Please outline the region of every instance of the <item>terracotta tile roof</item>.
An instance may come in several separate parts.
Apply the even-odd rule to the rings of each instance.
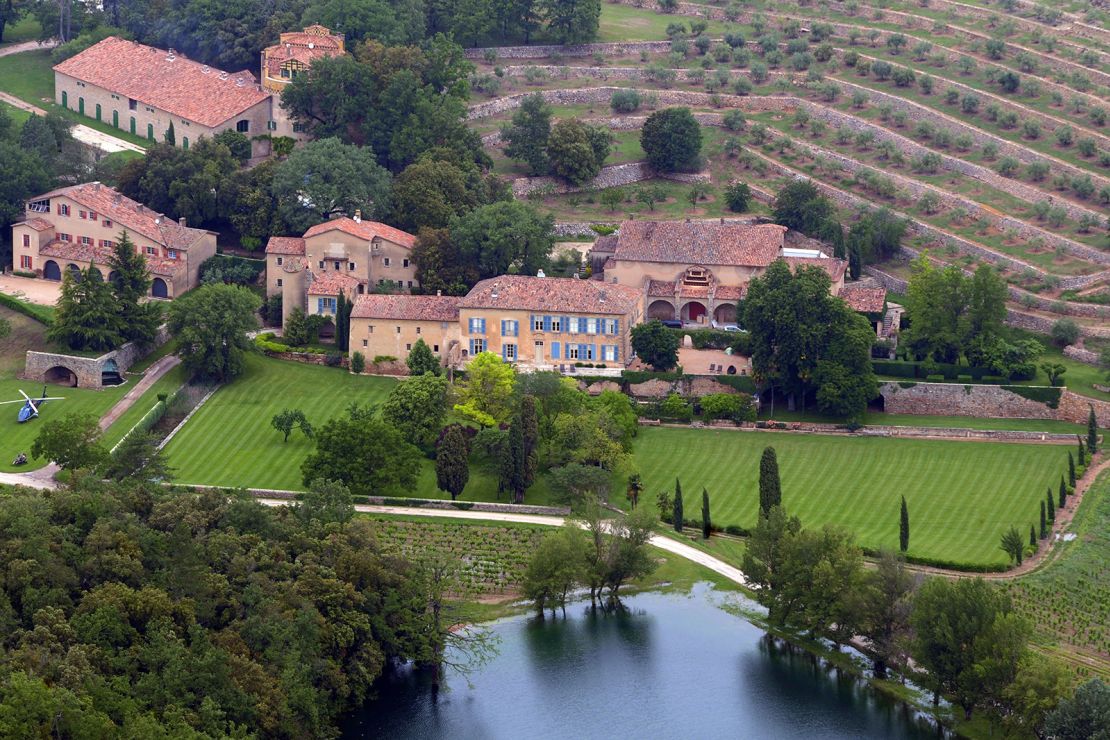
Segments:
[[[484,280],[476,284],[460,303],[460,308],[497,308],[509,310],[520,310],[596,314],[623,314],[631,311],[641,298],[641,290],[627,286],[570,278],[557,278],[514,275],[506,275]]]
[[[288,255],[305,255],[305,239],[298,237],[291,237],[271,236],[268,241],[265,250],[265,254]]]
[[[12,226],[25,225],[36,231],[45,231],[54,228],[54,224],[47,220],[39,217],[34,217],[18,223],[13,224]]]
[[[74,242],[65,242],[54,240],[40,248],[39,253],[41,257],[52,257],[60,260],[77,261],[95,263],[100,266],[106,266],[113,252],[111,248],[94,245],[85,245]],[[172,276],[183,267],[184,262],[151,257],[147,255],[143,255],[152,274],[164,276]]]
[[[885,305],[886,295],[886,290],[880,287],[845,286],[838,296],[845,301],[852,310],[862,313],[877,313],[882,312]]]
[[[361,281],[353,276],[335,272],[323,272],[321,273],[313,273],[312,280],[307,292],[312,295],[338,296],[341,291],[350,296],[354,296]]]
[[[715,298],[718,300],[739,300],[747,293],[747,284],[740,286],[718,286],[715,291]]]
[[[655,297],[673,297],[675,293],[675,281],[668,281],[648,280],[647,295]]]
[[[704,298],[708,297],[708,286],[701,286],[681,285],[680,290],[680,296],[683,298]]]
[[[291,60],[297,61],[307,66],[319,58],[335,56],[343,54],[343,37],[331,33],[330,29],[316,24],[299,32],[281,33],[279,43],[264,49],[264,58],[266,62],[266,73],[272,77],[279,77],[282,64]]]
[[[243,111],[266,100],[270,95],[255,84],[253,76],[246,73],[231,74],[188,59],[178,54],[172,56],[166,51],[113,36],[109,37],[53,67],[56,72],[69,76],[208,127],[219,126]]]
[[[694,223],[654,221],[629,221],[622,223],[614,256],[618,260],[709,265],[731,265],[757,267],[765,267],[777,258],[783,246],[786,228],[776,224]]]
[[[402,320],[438,321],[458,321],[460,297],[448,296],[413,295],[379,295],[371,294],[358,296],[351,314],[352,318],[389,319]]]
[[[335,219],[310,227],[303,235],[307,239],[337,229],[368,241],[376,237],[395,243],[410,249],[415,245],[416,236],[404,231],[378,222],[368,221],[359,221],[346,217]]]
[[[841,259],[835,258],[784,257],[785,262],[794,269],[800,266],[807,265],[820,267],[826,271],[834,283],[842,279],[847,268],[847,262]]]
[[[28,199],[32,201],[64,196],[113,221],[116,226],[141,235],[155,242],[174,249],[186,249],[210,232],[205,230],[182,226],[178,222],[152,210],[99,182],[92,182],[62,188]]]
[[[591,250],[592,252],[601,253],[611,253],[615,251],[618,241],[618,235],[604,235],[597,238]]]

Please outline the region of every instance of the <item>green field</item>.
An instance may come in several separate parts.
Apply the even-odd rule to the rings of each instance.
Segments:
[[[1086,494],[1071,527],[1078,539],[1064,545],[1047,565],[1028,575],[1007,583],[1003,586],[1014,598],[1015,607],[1034,624],[1037,645],[1046,650],[1058,654],[1080,668],[1079,673],[1084,676],[1094,673],[1110,678],[1110,634],[1106,631],[1110,618],[1110,541],[1110,472],[1103,472]]]
[[[859,438],[754,432],[644,428],[634,442],[635,461],[643,476],[645,499],[654,504],[656,493],[672,489],[677,475],[688,499],[688,519],[700,516],[700,494],[704,486],[710,492],[713,523],[751,527],[755,522],[758,498],[758,465],[763,447],[773,444],[778,454],[785,507],[808,527],[828,523],[844,526],[855,532],[861,544],[868,548],[897,547],[900,496],[905,495],[911,516],[910,555],[976,564],[1005,564],[1005,557],[997,544],[1003,531],[1013,524],[1024,532],[1036,519],[1039,503],[1048,485],[1056,485],[1066,466],[1066,448],[1061,446],[878,438]]]
[[[597,41],[603,42],[654,40],[666,40],[666,26],[672,23],[683,23],[688,27],[692,18],[661,14],[652,11],[610,3],[603,3]],[[706,33],[718,37],[736,24],[727,24],[720,21],[710,20]]]

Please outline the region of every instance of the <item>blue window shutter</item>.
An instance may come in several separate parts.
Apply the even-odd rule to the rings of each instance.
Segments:
[[[474,354],[474,341],[473,339],[469,339],[469,353],[472,357]]]
[[[505,320],[501,320],[501,334],[503,337],[506,333],[506,322]]]
[[[559,359],[560,351],[560,343],[556,341],[551,343],[551,355],[552,359]]]
[[[486,319],[480,317],[479,322],[479,332],[484,335],[486,332]]]
[[[614,362],[619,362],[620,358],[619,345],[613,345],[613,354]]]
[[[592,360],[597,359],[597,355],[596,350],[597,345],[591,343],[590,348],[590,359]]]
[[[620,324],[619,320],[614,319],[612,325],[614,335],[619,335],[620,329]]]
[[[501,351],[501,355],[503,362],[506,358],[506,344],[502,342]]]
[[[543,329],[546,333],[551,330],[551,317],[546,315],[543,318]]]
[[[533,331],[535,326],[536,316],[534,315],[530,315],[529,320],[529,327],[533,329]]]

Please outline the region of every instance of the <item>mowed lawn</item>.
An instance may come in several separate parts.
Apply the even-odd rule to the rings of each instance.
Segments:
[[[832,523],[853,530],[862,546],[873,548],[898,546],[900,496],[906,496],[911,520],[910,555],[979,564],[1006,563],[998,542],[1004,530],[1016,525],[1024,536],[1039,517],[1039,505],[1048,486],[1056,490],[1067,463],[1067,446],[852,437],[661,428],[643,428],[634,442],[635,462],[643,477],[645,498],[653,505],[660,490],[673,492],[676,476],[681,480],[688,518],[700,518],[702,488],[709,490],[712,520],[719,525],[754,526],[758,505],[758,467],[763,448],[775,446],[781,473],[784,506],[808,527]]]

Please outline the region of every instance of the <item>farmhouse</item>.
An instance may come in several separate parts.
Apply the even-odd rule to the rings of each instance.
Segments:
[[[250,71],[228,72],[214,69],[176,54],[173,49],[163,50],[111,36],[82,52],[54,66],[56,103],[64,107],[152,141],[162,141],[172,124],[176,144],[186,149],[203,135],[209,137],[228,129],[238,131],[252,139],[253,155],[263,156],[269,153],[269,141],[253,138],[273,131],[273,96],[261,87]]]
[[[415,235],[378,222],[364,221],[357,210],[354,218],[342,217],[309,228],[302,237],[271,237],[266,246],[267,296],[282,295],[283,319],[296,306],[310,314],[334,315],[339,294],[344,292],[349,299],[370,292],[375,288],[408,291],[418,287],[411,252],[416,240]]]
[[[61,188],[35,197],[25,204],[24,220],[12,225],[13,253],[13,269],[25,272],[32,272],[48,280],[60,280],[64,270],[75,271],[94,265],[105,267],[121,233],[126,231],[140,253],[145,257],[153,278],[151,296],[159,298],[173,298],[197,285],[200,264],[216,253],[217,233],[186,226],[185,219],[174,221],[98,182],[93,182]]]
[[[642,291],[647,303],[646,314],[649,319],[680,320],[684,323],[726,325],[736,322],[736,304],[742,297],[751,279],[760,275],[774,261],[781,258],[793,266],[813,265],[826,269],[832,280],[832,291],[838,294],[844,285],[846,261],[828,257],[817,250],[795,249],[785,246],[786,228],[780,225],[713,222],[626,221],[616,234],[599,238],[590,254],[590,261],[600,279],[609,284],[632,286]]]
[[[578,363],[601,367],[623,368],[631,359],[630,328],[643,320],[643,298],[639,289],[587,280],[507,275],[480,281],[465,297],[384,295],[360,295],[351,314],[350,348],[369,357],[383,355],[403,358],[421,337],[446,364],[462,365],[479,352],[491,352],[524,369],[569,371]]]

